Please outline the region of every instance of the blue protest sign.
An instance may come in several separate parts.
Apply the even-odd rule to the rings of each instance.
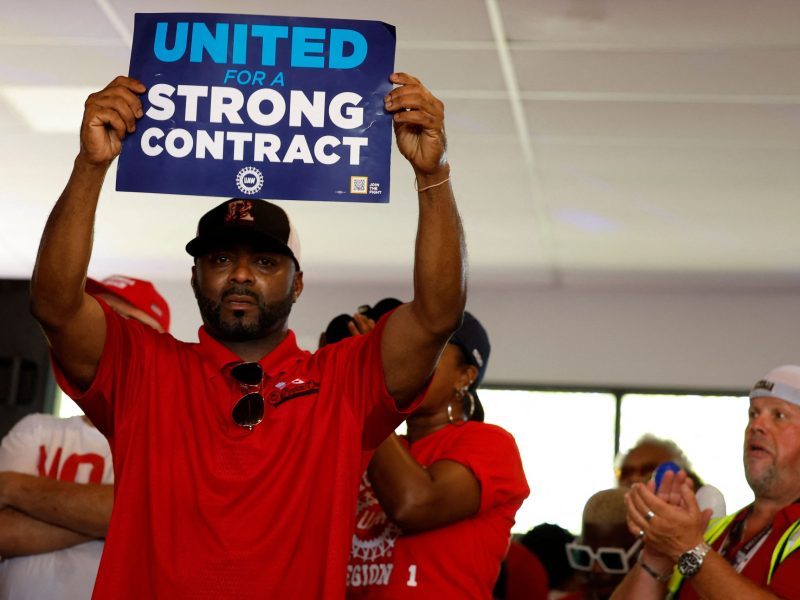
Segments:
[[[383,97],[392,87],[387,77],[394,71],[395,27],[375,21],[219,14],[141,13],[136,14],[129,76],[139,79],[148,87],[142,98],[145,115],[137,123],[136,132],[125,139],[117,170],[116,190],[214,196],[335,201],[388,202],[392,130],[391,117],[383,110]]]

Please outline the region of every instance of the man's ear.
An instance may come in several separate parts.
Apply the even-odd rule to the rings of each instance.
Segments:
[[[197,271],[196,266],[193,265],[191,269],[191,277],[190,281],[192,289],[194,294],[196,298],[198,293],[197,286]]]
[[[303,280],[303,272],[298,270],[295,274],[293,284],[293,292],[292,297],[294,303],[299,299],[304,287]]]

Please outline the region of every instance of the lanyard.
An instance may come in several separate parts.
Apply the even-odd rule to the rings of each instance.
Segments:
[[[727,555],[731,547],[736,545],[740,540],[743,534],[745,524],[749,514],[746,517],[734,525],[728,535],[721,549],[721,554],[726,557],[735,570],[740,573],[751,559],[757,552],[766,540],[772,528],[771,524],[768,525],[746,543],[736,554],[731,560]]]

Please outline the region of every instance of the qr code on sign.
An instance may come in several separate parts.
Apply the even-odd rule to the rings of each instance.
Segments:
[[[350,193],[355,194],[368,194],[368,177],[364,176],[351,176],[350,181]]]

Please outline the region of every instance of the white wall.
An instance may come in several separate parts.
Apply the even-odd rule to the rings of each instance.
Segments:
[[[743,390],[773,366],[789,362],[800,362],[800,289],[745,286],[694,286],[682,287],[622,285],[614,288],[585,284],[557,288],[535,285],[482,284],[472,283],[467,307],[486,325],[493,347],[486,383],[553,385],[609,386]],[[305,291],[296,306],[290,322],[304,348],[314,349],[320,332],[335,314],[354,311],[357,306],[391,295],[408,300],[411,286],[383,285],[341,285],[307,279]],[[200,317],[187,282],[156,282],[173,308],[173,332],[181,339],[195,340]]]

